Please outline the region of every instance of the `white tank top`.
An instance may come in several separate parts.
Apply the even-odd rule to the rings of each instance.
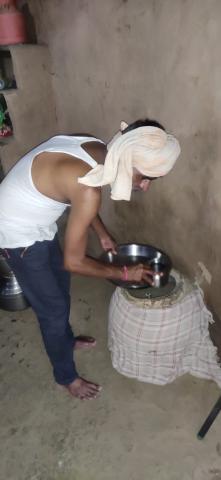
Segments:
[[[31,245],[37,241],[52,240],[57,230],[57,226],[56,221],[62,214],[68,205],[54,200],[44,195],[37,190],[33,183],[31,172],[33,159],[40,153],[45,152],[61,152],[79,158],[84,161],[92,167],[95,167],[98,163],[80,146],[86,142],[96,141],[103,143],[102,141],[93,137],[73,136],[67,136],[59,135],[52,138],[36,147],[19,160],[17,164],[9,172],[0,185],[0,248],[9,248],[26,247]]]

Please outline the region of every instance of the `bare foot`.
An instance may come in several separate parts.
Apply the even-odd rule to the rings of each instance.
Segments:
[[[86,400],[95,399],[100,391],[101,391],[102,387],[96,384],[87,381],[79,377],[70,384],[66,386],[67,385],[61,386],[64,388],[73,396],[78,398],[82,400]]]
[[[89,336],[80,335],[76,337],[75,338],[74,350],[82,349],[86,349],[93,348],[96,346],[96,341],[94,337]]]

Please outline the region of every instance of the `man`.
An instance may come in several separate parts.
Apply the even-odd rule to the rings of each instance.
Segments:
[[[80,377],[76,370],[73,358],[73,349],[94,346],[94,339],[80,336],[75,338],[69,323],[70,305],[69,288],[70,272],[109,279],[120,279],[138,282],[142,280],[152,284],[151,270],[142,265],[120,267],[103,264],[87,256],[86,251],[88,229],[91,225],[97,234],[104,249],[115,251],[115,244],[98,215],[101,198],[101,186],[111,184],[111,199],[130,201],[131,189],[147,192],[152,179],[166,174],[171,170],[180,152],[179,143],[172,135],[168,135],[158,123],[147,120],[136,122],[128,127],[125,122],[121,122],[121,130],[107,147],[101,140],[86,136],[56,136],[43,143],[24,156],[12,169],[0,185],[0,247],[14,272],[21,287],[37,316],[46,350],[53,367],[55,381],[66,388],[70,394],[81,399],[95,398],[100,390],[99,386]],[[64,256],[62,256],[58,242],[56,221],[68,205],[72,206],[65,234]]]

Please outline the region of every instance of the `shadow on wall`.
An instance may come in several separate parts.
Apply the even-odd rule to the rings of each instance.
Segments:
[[[26,25],[27,33],[28,43],[36,44],[37,42],[37,37],[35,24],[34,19],[30,12],[29,6],[26,0],[19,0],[17,3],[17,5],[20,11],[24,14]]]
[[[1,161],[1,157],[0,160],[0,183],[1,183],[4,177],[4,174]]]

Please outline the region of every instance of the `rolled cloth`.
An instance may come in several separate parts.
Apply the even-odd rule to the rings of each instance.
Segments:
[[[133,168],[136,168],[142,175],[152,177],[158,177],[166,175],[172,168],[180,153],[180,146],[178,141],[173,135],[169,134],[157,127],[148,126],[146,127],[140,127],[124,134],[116,135],[112,141],[108,144],[108,152],[106,156],[104,165],[98,165],[91,170],[84,176],[78,178],[78,182],[85,185],[95,187],[111,184],[111,198],[114,200],[130,200],[132,187]]]

